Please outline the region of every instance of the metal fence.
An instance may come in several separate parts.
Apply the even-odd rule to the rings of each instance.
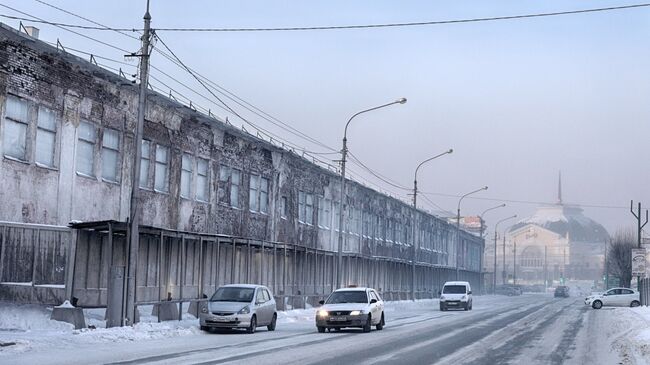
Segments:
[[[65,227],[7,222],[0,222],[0,300],[22,302],[53,304],[60,304],[66,297],[66,283],[70,278],[71,272],[67,269],[69,265],[70,251],[73,240],[73,233],[69,228]]]
[[[304,308],[316,304],[334,289],[336,262],[335,252],[284,243],[263,241],[213,234],[199,234],[142,226],[136,276],[136,303],[140,306],[170,301],[179,303],[197,301],[209,296],[221,285],[232,283],[258,283],[271,288],[280,309]],[[77,305],[84,307],[109,307],[112,270],[127,267],[128,246],[126,222],[100,222],[73,224],[73,228],[0,222],[1,245],[0,256],[0,300],[52,304],[59,304],[66,299],[74,299]],[[410,261],[393,257],[345,253],[341,270],[343,285],[371,286],[377,289],[386,300],[402,300],[411,298],[412,266]],[[455,280],[456,271],[453,267],[417,262],[415,273],[415,293],[417,298],[434,298],[446,280]],[[460,271],[460,279],[469,281],[478,289],[480,276],[478,272]]]

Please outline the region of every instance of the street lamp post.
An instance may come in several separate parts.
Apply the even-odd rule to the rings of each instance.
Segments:
[[[405,98],[401,98],[392,102],[358,112],[350,117],[345,126],[343,140],[343,146],[341,152],[342,157],[341,160],[341,183],[339,207],[339,227],[338,246],[337,265],[336,288],[340,287],[341,281],[342,258],[343,238],[344,209],[345,185],[345,167],[347,155],[347,129],[351,121],[358,115],[396,104],[404,104],[408,100]]]
[[[496,284],[497,254],[497,246],[498,226],[500,223],[510,219],[513,219],[517,217],[516,213],[515,215],[502,219],[495,224],[494,235],[494,262],[493,283],[493,295],[494,293],[496,288]]]
[[[456,229],[457,227],[456,238],[456,280],[459,280],[459,270],[460,266],[459,262],[460,250],[460,208],[462,200],[466,197],[475,193],[489,189],[487,185],[482,188],[472,191],[461,196],[458,203],[457,210],[457,220]]]
[[[420,167],[426,163],[444,155],[453,153],[453,149],[450,149],[444,152],[432,157],[425,160],[418,165],[415,171],[414,178],[413,201],[413,207],[412,232],[412,237],[413,241],[412,245],[413,249],[412,258],[412,271],[411,292],[411,296],[412,300],[415,300],[415,278],[417,254],[417,243],[418,241],[416,236],[417,232],[416,224],[417,220],[417,175]]]
[[[484,260],[483,255],[484,257],[485,246],[483,238],[484,234],[484,222],[483,218],[486,213],[493,210],[507,206],[505,203],[500,205],[489,208],[484,211],[479,215],[480,223],[480,237],[483,243],[482,253],[479,257],[479,272],[481,276],[479,283],[479,292],[482,293],[484,289],[483,287],[485,283],[484,284],[483,270]]]

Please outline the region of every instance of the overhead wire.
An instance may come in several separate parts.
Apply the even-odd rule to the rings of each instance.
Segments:
[[[158,27],[155,29],[159,31],[176,32],[269,32],[302,31],[341,30],[370,29],[427,26],[499,21],[548,17],[592,13],[615,11],[638,8],[649,7],[650,3],[639,3],[626,5],[552,12],[523,14],[504,16],[487,17],[429,21],[364,24],[317,26],[277,27],[221,28],[211,28],[207,27],[203,28],[194,27],[190,28],[168,27]],[[31,21],[37,23],[74,28],[93,30],[134,31],[143,31],[139,28],[118,28],[85,26],[76,24],[63,23],[47,21],[39,18],[21,18],[0,13],[0,17],[4,17],[19,20]],[[44,4],[63,11],[59,8],[49,4],[42,2]],[[28,16],[33,16],[29,14],[22,14]]]
[[[637,8],[648,7],[650,3],[642,3],[636,4],[597,8],[553,12],[490,17],[432,21],[392,23],[368,24],[329,26],[280,27],[252,28],[166,28],[160,27],[156,29],[160,31],[177,32],[272,32],[295,31],[346,30],[380,28],[388,28],[426,26],[467,23],[485,22],[547,17],[591,13],[613,11]]]
[[[139,39],[130,35],[125,31],[139,31],[138,29],[124,28],[112,28],[39,0],[34,0],[41,3],[98,25],[101,27],[86,27],[62,23],[50,22],[6,5],[0,3],[2,7],[33,18],[21,18],[0,14],[5,17],[15,19],[20,19],[49,24],[114,49],[127,53],[134,54],[129,51],[89,36],[66,28],[67,27],[100,30],[108,30],[117,32],[134,39]],[[270,117],[274,118],[260,109],[231,93],[219,85],[204,77],[199,75],[181,62],[165,44],[166,49],[174,56],[169,61],[174,59],[220,102],[225,110],[235,115],[246,122],[254,128],[262,131],[271,137],[275,136],[278,140],[284,142],[289,146],[307,153],[323,155],[340,153],[334,149],[324,145],[333,152],[315,152],[293,146],[293,144],[266,130],[253,124],[226,104],[209,89],[201,79],[217,88],[221,88],[236,98]],[[451,21],[425,22],[421,24],[412,23],[402,23],[402,25],[427,25],[494,20],[560,15],[626,9],[650,6],[650,4],[639,4],[635,5],[562,12],[504,17],[468,19]],[[403,190],[412,190],[394,182],[363,164],[357,157],[350,153],[352,160],[381,181],[393,187]],[[479,197],[466,197],[470,199],[506,202],[523,204],[552,205],[553,203],[534,201],[503,199]],[[627,207],[590,204],[578,204],[583,207],[614,209],[627,209]],[[134,65],[85,52],[72,49],[75,51],[103,59],[134,67]],[[422,194],[459,198],[460,195],[449,194],[421,191]],[[106,65],[101,66],[117,71],[119,70]],[[157,28],[157,30],[173,30],[169,28]],[[369,25],[364,27],[377,27],[377,25]],[[190,88],[195,94],[201,94]],[[170,87],[158,80],[157,81],[166,86]],[[386,26],[398,26],[398,24]],[[172,79],[179,83],[177,79]],[[175,91],[178,95],[182,94]],[[158,52],[162,51],[156,48]],[[191,100],[184,96],[187,100]]]
[[[67,28],[67,26],[60,25],[49,22],[48,24],[64,30],[75,34],[103,45],[128,54],[132,54],[133,52],[127,50],[97,39],[76,31]],[[40,21],[44,21],[43,19],[11,7],[4,4],[0,4],[0,6],[11,10],[24,15],[31,16]],[[34,20],[29,20],[32,21]]]
[[[197,73],[196,70],[191,70],[205,81],[209,81],[210,84],[218,89],[220,93],[260,117],[281,128],[278,123],[285,127],[290,128],[289,132],[297,136],[305,139],[315,144],[330,150],[337,151],[306,134],[298,130],[289,124],[284,122],[262,110],[231,92],[222,86],[215,83],[203,76]],[[140,38],[131,35],[120,29],[113,28],[62,8],[48,3],[42,0],[34,0],[34,1],[81,19],[102,27],[106,30],[111,30],[136,40]],[[163,51],[154,47],[154,49],[172,62],[176,63],[174,59]],[[328,154],[328,152],[317,152],[309,151],[316,154]],[[190,88],[190,90],[199,95],[203,96],[203,94],[197,92]],[[158,69],[157,70],[162,73],[162,70]],[[165,73],[166,76],[171,77]],[[175,78],[174,81],[178,82]]]

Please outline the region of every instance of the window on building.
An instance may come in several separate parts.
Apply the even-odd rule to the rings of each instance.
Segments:
[[[191,197],[192,184],[194,171],[194,157],[189,154],[183,154],[181,160],[181,197],[188,199],[192,198]]]
[[[318,216],[318,223],[321,228],[328,229],[331,223],[331,200],[323,197],[319,197]]]
[[[229,204],[229,194],[227,194],[227,188],[230,172],[230,168],[224,165],[220,165],[219,172],[218,196],[218,202],[224,204]]]
[[[299,191],[299,222],[311,225],[313,224],[313,196],[312,194]]]
[[[231,169],[231,174],[230,197],[230,203],[232,207],[238,208],[240,207],[239,198],[239,191],[241,179],[241,174],[240,170],[235,169]]]
[[[181,178],[180,197],[188,199],[191,197],[191,188],[193,172],[193,164],[194,160],[192,155],[187,154],[183,154],[181,164]]]
[[[269,197],[269,179],[267,178],[261,177],[260,182],[260,212],[264,213],[268,213],[269,211],[268,207]]]
[[[4,134],[3,142],[4,150],[4,155],[10,157],[25,161],[26,159],[26,140],[29,118],[29,106],[28,102],[13,96],[7,96],[6,105],[6,115],[3,134]]]
[[[207,159],[198,158],[197,163],[197,177],[196,198],[197,200],[207,202],[209,198],[209,163]]]
[[[94,176],[94,154],[96,139],[96,131],[95,126],[82,120],[78,128],[77,162],[76,160],[77,172],[87,176]]]
[[[282,196],[280,204],[280,214],[282,219],[286,219],[287,217],[287,198],[286,196]]]
[[[148,179],[150,163],[150,153],[151,149],[150,147],[151,143],[146,140],[142,140],[141,147],[141,157],[139,185],[142,188],[146,188],[150,185],[148,183],[149,179]]]
[[[258,194],[259,190],[259,175],[250,175],[249,186],[249,209],[254,212],[259,211],[259,198]]]
[[[154,183],[154,190],[161,192],[168,192],[169,183],[168,182],[169,149],[168,147],[157,145],[155,154]]]
[[[54,112],[44,107],[39,107],[38,115],[36,141],[35,156],[35,162],[40,165],[50,167],[54,167],[56,138],[56,117]]]
[[[298,218],[299,222],[304,223],[305,223],[306,211],[305,200],[306,202],[306,193],[299,191],[298,198]]]
[[[305,223],[309,225],[313,224],[313,195],[307,193],[306,195],[305,212],[306,214],[305,219]]]
[[[116,182],[118,181],[119,153],[119,135],[118,131],[105,128],[102,141],[102,178],[109,181]]]

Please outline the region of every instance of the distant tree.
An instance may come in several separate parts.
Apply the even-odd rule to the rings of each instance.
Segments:
[[[609,274],[618,277],[620,281],[620,286],[626,287],[630,287],[631,283],[632,275],[631,250],[637,247],[636,233],[631,230],[620,230],[616,232],[608,246],[607,259],[608,257],[608,270]]]

